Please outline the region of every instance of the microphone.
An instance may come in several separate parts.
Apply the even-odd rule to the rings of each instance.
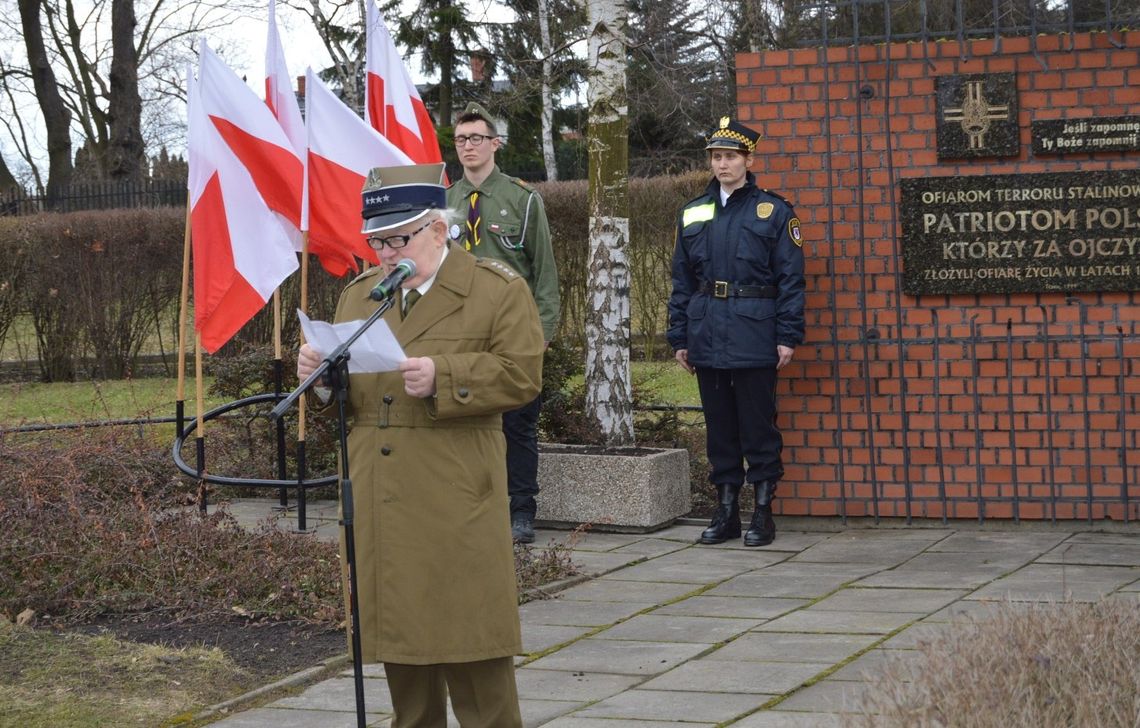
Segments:
[[[416,274],[416,264],[410,258],[404,258],[397,262],[393,270],[371,290],[369,296],[373,301],[382,301],[391,298],[404,281]]]

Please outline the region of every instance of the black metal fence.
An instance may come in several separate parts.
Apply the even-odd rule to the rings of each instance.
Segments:
[[[187,186],[185,181],[169,180],[149,180],[144,182],[113,182],[75,183],[64,189],[54,202],[50,205],[47,195],[23,190],[13,190],[0,194],[0,215],[12,216],[33,214],[46,211],[67,212],[165,206],[185,206],[187,198]]]

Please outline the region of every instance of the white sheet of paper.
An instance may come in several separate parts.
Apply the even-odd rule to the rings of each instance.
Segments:
[[[349,349],[349,373],[370,373],[397,370],[399,364],[407,358],[387,323],[382,319],[375,322]],[[297,313],[306,342],[326,357],[350,337],[363,324],[362,320],[332,324],[322,321],[313,321],[298,309]]]

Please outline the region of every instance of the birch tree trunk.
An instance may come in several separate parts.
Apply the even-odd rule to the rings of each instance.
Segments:
[[[549,27],[549,0],[538,0],[538,12],[542,60],[541,105],[542,151],[547,181],[555,181],[559,178],[553,142],[553,105],[550,81],[553,68],[552,56],[553,52]]]
[[[626,25],[628,10],[623,0],[587,0],[589,43],[588,91],[589,219],[590,258],[588,268],[586,331],[586,407],[607,447],[631,446],[634,442],[630,372],[630,277],[626,251],[629,238],[628,199],[628,116],[626,86]]]

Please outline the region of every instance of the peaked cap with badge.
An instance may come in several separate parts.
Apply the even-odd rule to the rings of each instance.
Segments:
[[[443,183],[445,166],[442,162],[433,164],[408,165],[372,168],[362,189],[362,210],[363,224],[361,232],[366,234],[388,230],[418,219],[434,209],[447,210],[446,190]]]
[[[724,115],[720,120],[718,127],[711,132],[707,138],[706,150],[723,149],[738,151],[745,154],[749,154],[755,151],[756,144],[762,135],[754,130]]]

